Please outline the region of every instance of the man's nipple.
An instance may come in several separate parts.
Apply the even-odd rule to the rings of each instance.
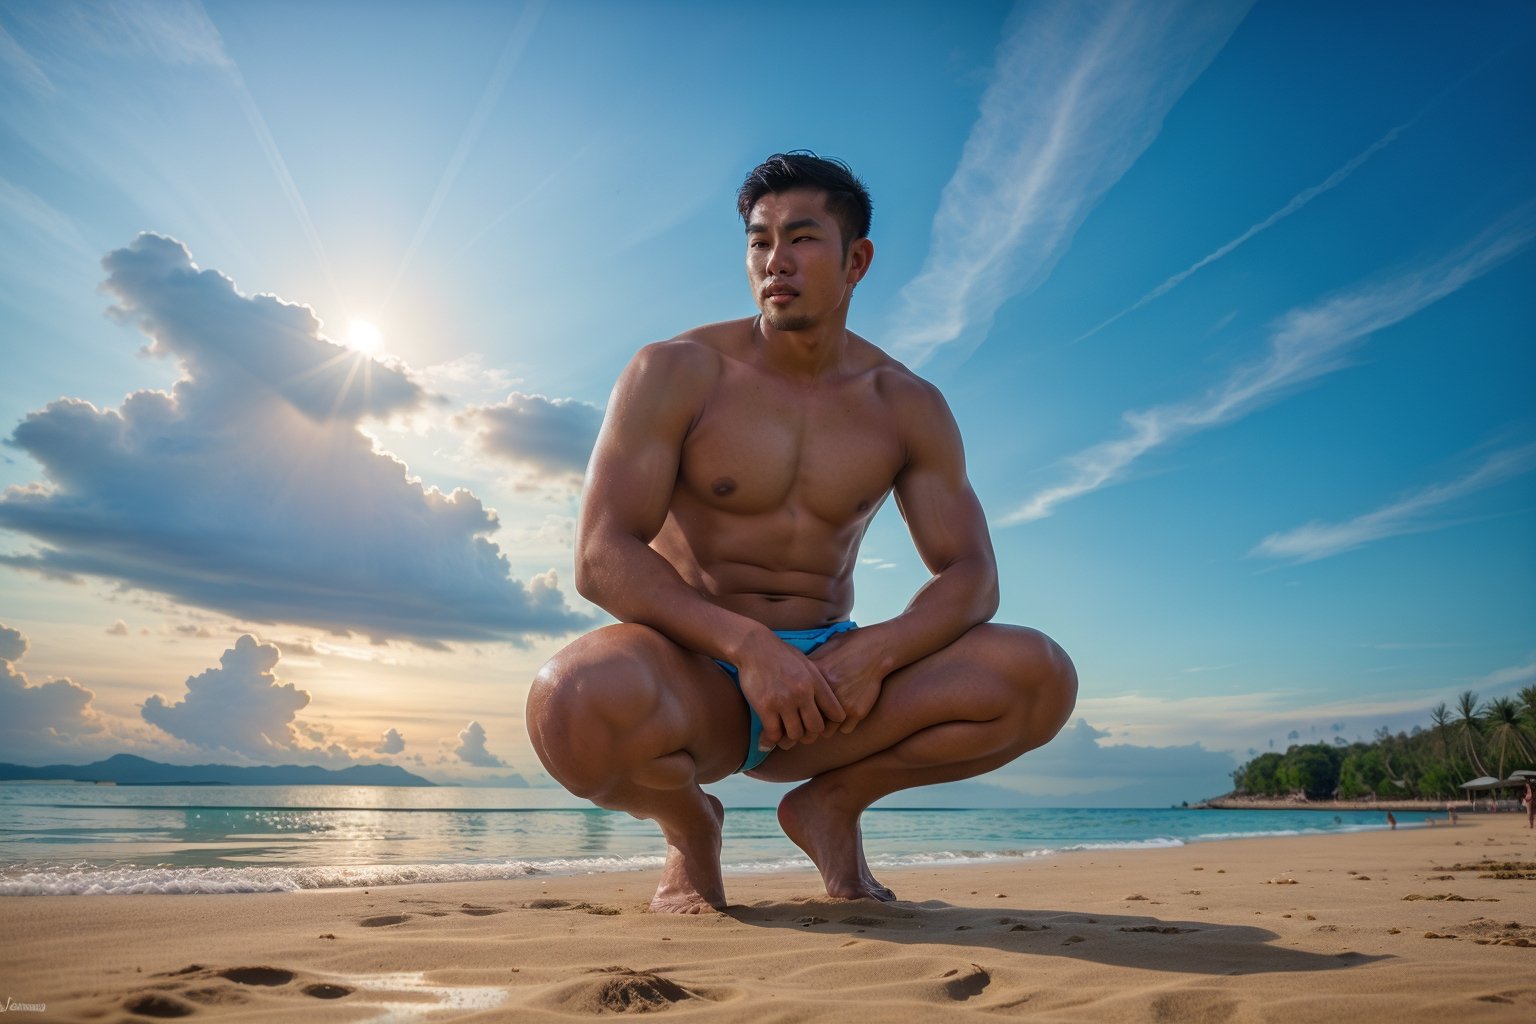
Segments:
[[[737,487],[737,483],[733,478],[727,477],[721,477],[714,481],[712,485],[712,491],[717,496],[724,497],[733,493]]]

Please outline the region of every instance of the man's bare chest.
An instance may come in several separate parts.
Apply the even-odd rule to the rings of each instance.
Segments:
[[[693,500],[725,512],[749,515],[807,511],[831,523],[843,523],[867,513],[887,495],[905,458],[896,420],[872,387],[815,388],[746,381],[720,387],[708,400],[683,445],[679,484]]]

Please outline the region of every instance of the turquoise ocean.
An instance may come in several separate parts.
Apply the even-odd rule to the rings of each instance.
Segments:
[[[655,824],[601,809],[530,808],[531,791],[513,789],[296,786],[101,786],[85,784],[0,784],[0,895],[255,892],[654,869],[662,864],[664,848]],[[862,818],[868,860],[875,868],[989,862],[1046,857],[1073,850],[1137,850],[1236,838],[1364,831],[1387,827],[1381,811],[1234,811],[1179,809],[876,809]],[[727,812],[723,857],[726,874],[790,870],[811,865],[781,833],[772,808],[734,808]],[[1425,813],[1398,813],[1403,827],[1423,824]]]

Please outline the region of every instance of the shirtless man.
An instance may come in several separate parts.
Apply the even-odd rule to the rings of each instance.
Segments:
[[[589,467],[576,544],[576,587],[620,621],[580,638],[543,666],[529,694],[527,721],[533,745],[549,774],[579,797],[659,823],[669,851],[651,909],[685,913],[726,906],[720,864],[723,806],[699,787],[738,771],[769,781],[805,781],[782,799],[777,816],[785,832],[817,865],[830,897],[894,899],[865,862],[858,820],[870,803],[897,790],[979,776],[1050,740],[1065,723],[1075,703],[1076,674],[1065,652],[1039,631],[988,622],[998,607],[996,565],[983,511],[967,479],[960,433],[939,391],[846,327],[850,298],[871,265],[870,202],[863,186],[843,164],[798,153],[771,157],[749,175],[737,198],[746,229],[746,269],[759,316],[704,326],[639,351],[618,379]],[[854,628],[848,621],[859,545],[874,514],[892,492],[931,577],[899,616]]]

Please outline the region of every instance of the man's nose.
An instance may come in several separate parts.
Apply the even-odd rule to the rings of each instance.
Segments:
[[[794,265],[790,244],[786,242],[774,244],[770,252],[766,267],[769,274],[775,276],[783,276],[793,273]]]

